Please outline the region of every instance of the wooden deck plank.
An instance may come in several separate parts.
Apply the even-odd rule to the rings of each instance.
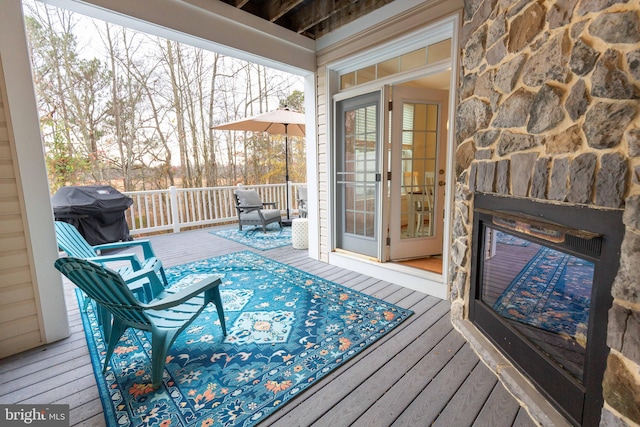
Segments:
[[[488,427],[511,426],[516,418],[520,406],[513,398],[500,382],[498,383],[491,393],[473,425],[475,427]]]
[[[486,401],[486,397],[491,393],[498,381],[497,377],[482,363],[478,363],[467,379],[440,414],[433,424],[433,426],[448,427],[452,425],[461,426],[472,425]]]
[[[9,358],[3,359],[0,365],[0,396],[3,395],[3,385],[12,380],[19,378],[24,378],[24,374],[45,368],[50,364],[49,360],[60,355],[66,355],[75,354],[75,352],[86,350],[86,344],[81,325],[80,329],[75,331],[71,337],[64,340],[29,351]]]
[[[11,389],[14,383],[19,382],[22,388],[33,385],[39,385],[48,379],[63,375],[71,369],[81,368],[87,362],[84,356],[88,356],[88,351],[86,346],[73,351],[69,351],[61,354],[55,357],[50,357],[41,363],[37,363],[31,364],[23,369],[19,369],[13,370],[7,378],[3,378],[3,388]],[[0,395],[0,401],[4,398]]]
[[[336,267],[330,266],[329,267],[325,266],[309,265],[311,266],[306,267],[305,271],[310,274],[318,277],[324,279],[326,274]]]
[[[103,409],[100,400],[97,398],[97,402],[93,402],[89,405],[78,408],[72,412],[70,412],[70,425],[77,426],[106,427],[106,421],[103,414]]]
[[[66,396],[64,400],[71,402],[74,409],[73,413],[78,422],[93,417],[98,414],[102,415],[103,411],[103,407],[99,395],[97,388],[92,385],[80,391],[69,396]],[[57,401],[53,401],[52,403],[65,403],[61,400]]]
[[[427,359],[431,363],[425,363],[421,367],[425,372],[416,372],[416,375],[428,377],[433,371],[433,363],[429,359],[449,356],[456,351],[449,363],[445,365],[421,391],[418,395],[392,425],[397,426],[426,426],[431,425],[465,380],[474,367],[480,362],[477,356],[466,342],[458,352],[452,347],[446,351],[450,354],[436,353],[429,353]]]
[[[536,423],[532,420],[530,416],[527,412],[525,408],[519,407],[518,413],[512,427],[537,427]]]
[[[409,289],[396,285],[392,284],[388,284],[385,288],[376,292],[374,296],[385,301],[390,302],[389,298],[397,292],[404,290],[409,291]],[[408,295],[408,293],[406,294],[402,293],[401,295]]]
[[[61,401],[70,405],[70,409],[74,410],[79,407],[85,402],[74,397],[81,395],[85,395],[94,397],[98,396],[98,391],[95,385],[95,379],[92,372],[88,374],[83,370],[71,370],[67,375],[73,379],[64,384],[64,397],[60,389],[56,388],[43,389],[36,395],[29,397],[19,403],[35,403]]]
[[[289,264],[296,268],[301,269],[304,267],[304,271],[308,272],[320,269],[330,269],[334,266],[308,258],[304,259],[297,258],[291,259],[287,256],[275,257],[271,258],[273,256],[271,251],[267,251],[270,258],[278,262]]]
[[[420,301],[425,298],[424,294],[417,292],[413,292],[408,295],[403,297],[394,303],[400,307],[407,308],[413,310],[413,307]]]
[[[387,282],[379,281],[378,282],[371,284],[370,284],[362,289],[358,290],[361,292],[366,294],[377,298],[376,293],[382,291],[388,284]]]
[[[434,337],[439,340],[431,344],[429,352],[424,354],[399,380],[383,393],[376,393],[377,400],[366,409],[357,421],[356,425],[362,426],[380,423],[379,425],[392,425],[412,403],[419,394],[437,373],[441,371],[463,345],[465,342],[461,335],[452,329],[447,331],[446,328],[440,331],[448,333],[441,337]]]
[[[346,271],[342,269],[339,269],[330,274],[325,275],[324,279],[338,283],[343,283],[352,278],[359,276],[359,274],[354,272]]]
[[[392,410],[404,407],[402,400],[406,399],[411,393],[412,388],[422,389],[425,378],[423,371],[416,375],[416,366],[420,366],[420,362],[426,352],[439,353],[434,347],[447,345],[447,341],[442,342],[452,330],[448,317],[441,317],[423,334],[418,337],[410,344],[402,349],[379,369],[372,374],[362,376],[365,380],[348,395],[342,399],[328,412],[315,423],[319,425],[337,425],[341,422],[351,424],[357,420],[359,425],[373,425],[377,422],[383,422],[379,416],[392,417]],[[436,360],[429,360],[430,369],[435,369]],[[441,363],[446,364],[449,359],[441,359]],[[464,340],[458,339],[461,346]],[[417,382],[417,386],[411,386]]]
[[[373,283],[379,279],[374,278],[362,275],[358,275],[352,279],[346,281],[342,283],[343,285],[351,288],[354,289],[361,284],[366,283]]]
[[[86,388],[86,387],[81,381],[87,378],[95,384],[91,362],[88,360],[81,367],[68,370],[65,374],[50,378],[39,383],[27,385],[14,390],[10,395],[11,401],[6,403],[22,403],[31,401],[49,402],[53,400],[46,398],[50,395],[53,396],[66,395],[68,396]]]
[[[367,279],[354,283],[351,283],[349,286],[350,288],[361,292],[365,289],[375,284],[380,281],[379,279],[371,277],[363,276]]]

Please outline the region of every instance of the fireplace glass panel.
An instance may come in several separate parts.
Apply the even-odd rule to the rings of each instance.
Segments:
[[[594,271],[594,264],[590,261],[496,228],[487,227],[484,234],[481,300],[495,313],[527,340],[543,352],[553,361],[581,383],[583,379]]]

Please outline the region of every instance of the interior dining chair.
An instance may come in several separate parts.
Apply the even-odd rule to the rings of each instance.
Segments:
[[[157,388],[161,385],[166,356],[177,336],[194,321],[209,303],[213,302],[216,308],[224,336],[227,334],[219,286],[221,282],[220,277],[212,275],[173,293],[163,291],[147,303],[140,302],[131,292],[120,274],[103,266],[80,258],[64,257],[57,260],[54,265],[59,271],[112,315],[113,320],[104,361],[103,374],[107,371],[109,362],[118,342],[125,331],[130,327],[150,332],[152,348],[151,363],[152,387]]]
[[[58,247],[69,256],[86,259],[103,265],[112,267],[129,282],[134,283],[138,271],[149,269],[159,274],[165,287],[168,286],[166,275],[161,261],[156,257],[150,241],[146,239],[132,241],[108,243],[92,246],[86,240],[73,225],[62,221],[55,221],[55,228]],[[104,250],[133,248],[138,247],[142,249],[142,260],[134,252],[102,254]],[[139,298],[143,301],[149,301],[155,296],[149,287],[142,287],[139,291],[132,289],[136,292],[140,292]]]
[[[430,228],[429,233],[433,225],[433,216],[434,196],[433,194],[435,190],[434,183],[434,172],[424,172],[425,179],[423,188],[421,192],[422,196],[416,203],[416,221],[415,232],[422,234],[424,230],[425,215]]]

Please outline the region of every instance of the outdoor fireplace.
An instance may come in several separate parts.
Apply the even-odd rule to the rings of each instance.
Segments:
[[[619,266],[620,248],[624,230],[621,211],[539,202],[531,200],[475,193],[473,250],[469,318],[560,411],[576,425],[598,425],[603,401],[601,384],[609,350],[606,344],[608,310],[612,305],[611,286]]]

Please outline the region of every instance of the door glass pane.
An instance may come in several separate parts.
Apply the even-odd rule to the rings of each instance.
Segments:
[[[375,107],[365,107],[348,112],[345,118],[345,134],[347,139],[355,142],[345,147],[345,159],[353,159],[348,168],[348,172],[352,172],[351,177],[355,183],[355,191],[351,193],[355,199],[347,202],[348,210],[351,208],[356,222],[349,232],[363,236],[370,236],[371,220],[367,213],[375,210],[375,193],[367,183],[375,182],[375,174],[377,169],[376,160],[377,118],[375,114]]]
[[[356,222],[355,215],[353,210],[350,211],[345,213],[345,230],[350,233],[354,233],[355,231],[355,226]]]
[[[396,56],[396,58],[391,59],[377,64],[377,77],[380,78],[387,77],[397,73],[399,69],[399,60]]]
[[[416,103],[403,103],[402,108],[403,113],[402,124],[402,167],[401,198],[402,202],[400,219],[401,223],[401,239],[434,236],[434,215],[435,175],[438,132],[438,104]]]
[[[433,63],[445,59],[450,58],[451,54],[451,39],[446,39],[446,40],[430,45],[427,50],[428,52],[428,63]]]
[[[366,83],[372,81],[376,79],[376,65],[372,65],[367,67],[357,70],[356,75],[356,84],[358,85]]]
[[[404,71],[413,69],[427,64],[426,48],[422,48],[406,54],[405,54],[400,57],[400,71]]]
[[[355,86],[356,83],[355,72],[351,72],[340,77],[340,81],[341,89],[351,88],[349,87]]]
[[[374,237],[375,233],[375,217],[373,213],[367,213],[365,216],[365,228],[364,232],[365,236],[372,238]]]

